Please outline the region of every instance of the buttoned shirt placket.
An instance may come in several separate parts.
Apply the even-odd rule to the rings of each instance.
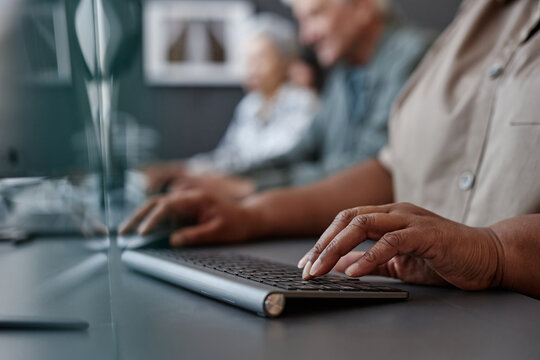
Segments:
[[[481,121],[476,121],[472,124],[479,130],[474,130],[473,133],[483,134],[483,137],[469,137],[468,148],[479,154],[471,164],[470,168],[466,169],[458,176],[457,185],[462,191],[467,192],[466,203],[463,211],[462,222],[466,224],[470,208],[475,192],[475,184],[478,180],[477,175],[480,171],[482,164],[483,157],[489,137],[490,126],[493,123],[495,102],[497,95],[497,91],[504,76],[507,76],[506,71],[510,66],[514,58],[531,33],[540,21],[540,1],[535,11],[532,15],[528,23],[524,25],[517,38],[510,38],[498,55],[494,56],[490,66],[485,71],[485,77],[481,87],[483,102],[489,106],[488,115]]]

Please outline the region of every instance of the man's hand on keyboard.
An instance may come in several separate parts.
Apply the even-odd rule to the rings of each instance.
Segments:
[[[299,262],[299,267],[304,269],[303,273],[304,279],[323,275],[333,269],[343,272],[350,276],[356,277],[370,274],[394,277],[412,283],[439,285],[448,283],[467,290],[478,290],[497,286],[501,283],[502,273],[503,250],[495,233],[490,228],[473,228],[451,221],[411,204],[392,204],[383,206],[360,207],[344,211],[338,215],[316,244]],[[355,247],[367,239],[378,240],[376,244],[365,253],[351,252]]]
[[[255,224],[257,220],[251,219],[252,215],[241,206],[230,200],[216,196],[200,190],[188,190],[171,193],[167,195],[155,197],[150,200],[121,225],[119,231],[123,234],[136,230],[141,235],[147,234],[164,221],[169,220],[176,221],[188,218],[195,220],[195,225],[180,229],[172,234],[170,241],[172,246],[197,245],[216,243],[224,243],[241,242],[247,240],[251,235],[249,224]]]

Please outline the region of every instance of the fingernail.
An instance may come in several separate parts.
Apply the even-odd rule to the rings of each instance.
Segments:
[[[312,276],[310,276],[310,271],[312,266],[312,262],[310,261],[308,261],[304,268],[302,275],[302,276],[304,279],[308,279]]]
[[[345,274],[351,277],[354,277],[358,270],[360,266],[356,263],[351,265],[345,270]]]
[[[308,254],[305,254],[300,260],[298,263],[298,268],[302,269],[306,264],[308,258]]]
[[[322,266],[322,263],[320,259],[321,258],[317,259],[310,271],[310,275],[313,276],[319,275],[318,274],[318,273]]]
[[[147,224],[146,223],[142,223],[137,229],[137,232],[141,235],[145,235],[148,230],[147,228]]]

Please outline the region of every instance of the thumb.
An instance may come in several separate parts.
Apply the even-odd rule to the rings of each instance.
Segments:
[[[334,270],[340,272],[344,273],[347,268],[358,260],[363,256],[365,252],[350,252],[341,258],[334,267]]]

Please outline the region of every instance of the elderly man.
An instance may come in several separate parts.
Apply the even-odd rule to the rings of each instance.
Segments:
[[[401,24],[393,16],[387,0],[295,0],[293,7],[300,24],[301,38],[305,44],[312,46],[322,66],[333,68],[323,95],[322,106],[311,127],[298,145],[283,155],[250,167],[248,171],[232,172],[232,174],[243,175],[244,180],[221,177],[218,182],[206,175],[199,179],[190,179],[196,186],[210,188],[214,191],[218,188],[225,188],[218,183],[228,183],[234,197],[238,194],[249,195],[252,191],[278,187],[303,185],[314,182],[376,155],[387,140],[387,125],[392,101],[407,80],[428,47],[431,38],[426,32]]]
[[[322,232],[336,214],[341,211],[313,248],[299,263],[306,278],[322,275],[334,268],[351,276],[377,274],[395,277],[412,283],[453,285],[466,290],[477,290],[498,287],[511,289],[540,298],[540,127],[538,96],[540,89],[540,2],[536,0],[468,0],[463,3],[456,19],[434,45],[395,104],[390,127],[390,142],[376,158],[310,187],[270,192],[249,198],[239,205],[199,192],[172,195],[151,201],[126,228],[141,220],[140,232],[147,232],[163,218],[185,214],[198,215],[199,225],[179,230],[171,239],[174,245],[245,240],[258,236],[281,235],[312,235]],[[379,241],[365,253],[350,252],[354,247],[368,238]]]

